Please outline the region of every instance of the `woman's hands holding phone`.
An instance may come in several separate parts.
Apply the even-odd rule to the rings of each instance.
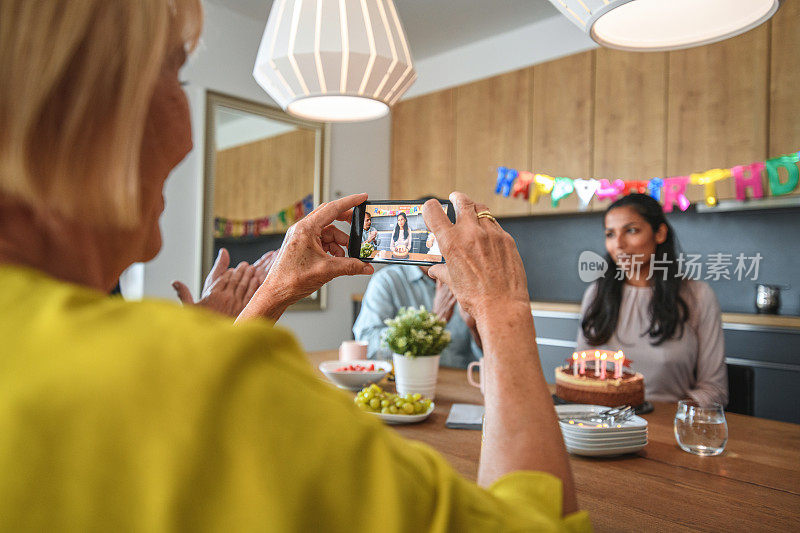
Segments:
[[[423,216],[428,227],[434,234],[447,263],[433,266],[428,271],[429,276],[446,284],[456,297],[462,308],[479,322],[489,313],[513,305],[521,305],[529,309],[529,298],[524,268],[514,240],[491,218],[478,218],[477,213],[488,210],[485,205],[475,203],[463,193],[454,192],[449,196],[456,209],[456,224],[451,223],[436,200],[430,200],[423,205]]]
[[[535,326],[531,315],[525,271],[514,240],[491,216],[478,217],[479,212],[489,212],[485,205],[475,203],[463,193],[454,192],[449,196],[456,208],[457,219],[454,225],[448,220],[435,200],[427,201],[423,208],[423,215],[428,226],[435,234],[447,263],[433,266],[428,271],[429,276],[447,283],[464,311],[474,317],[484,353],[482,379],[485,385],[483,443],[478,474],[478,484],[489,486],[501,477],[513,471],[528,470],[549,472],[562,480],[563,488],[563,513],[567,514],[577,509],[574,485],[561,434],[553,408],[551,396],[542,373],[535,337]]]
[[[368,195],[364,193],[344,197],[334,201],[322,204],[304,218],[290,227],[266,278],[236,321],[256,317],[279,318],[288,306],[320,289],[324,284],[341,275],[373,274],[373,266],[358,259],[346,257],[345,249],[348,243],[348,235],[333,225],[334,220],[351,222],[353,207],[366,201]]]

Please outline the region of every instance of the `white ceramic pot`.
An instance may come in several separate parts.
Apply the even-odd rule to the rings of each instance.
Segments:
[[[434,399],[439,366],[440,355],[411,357],[394,353],[393,360],[395,373],[396,387],[398,394],[419,393],[426,398]]]

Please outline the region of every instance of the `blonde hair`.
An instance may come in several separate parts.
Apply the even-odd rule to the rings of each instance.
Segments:
[[[134,225],[140,218],[140,163],[142,138],[153,90],[168,47],[182,43],[188,49],[195,47],[202,27],[202,7],[199,0],[1,0],[0,5],[0,191],[0,196],[26,204],[36,211],[55,212],[67,218],[126,227]]]

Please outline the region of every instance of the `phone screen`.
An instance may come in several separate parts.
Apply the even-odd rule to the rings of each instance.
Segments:
[[[435,236],[427,227],[422,215],[422,201],[398,202],[380,201],[361,204],[354,211],[349,250],[351,256],[370,262],[429,265],[445,262]],[[451,202],[444,202],[441,207],[450,220],[455,221]]]

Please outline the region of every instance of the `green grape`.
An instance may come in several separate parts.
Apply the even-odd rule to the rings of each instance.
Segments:
[[[405,415],[422,414],[428,411],[432,403],[430,399],[425,398],[419,393],[408,393],[404,395],[397,394],[382,390],[379,386],[373,384],[358,392],[354,399],[354,401],[359,408],[371,412],[387,414],[401,414]]]

